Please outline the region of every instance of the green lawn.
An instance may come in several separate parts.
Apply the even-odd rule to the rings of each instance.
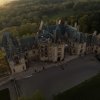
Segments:
[[[0,100],[10,100],[10,96],[9,89],[3,89],[5,90],[1,90],[0,93]]]
[[[72,88],[71,89],[59,94],[55,96],[54,95],[54,100],[100,100],[100,74],[96,76],[91,79],[84,82],[80,84],[79,85]]]

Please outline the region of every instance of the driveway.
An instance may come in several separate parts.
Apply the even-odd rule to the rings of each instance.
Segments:
[[[33,74],[33,75],[22,80],[19,80],[18,83],[20,85],[22,92],[23,90],[23,95],[33,95],[31,94],[37,90],[39,90],[44,93],[44,94],[47,98],[51,100],[52,96],[53,95],[54,95],[65,90],[70,88],[93,76],[97,74],[98,72],[99,74],[100,68],[100,62],[98,62],[95,58],[87,57],[83,58],[85,57],[81,58],[79,58],[75,60],[74,60],[69,63],[46,70],[43,72],[41,72],[37,74]],[[62,69],[63,67],[64,69],[64,70]]]
[[[68,63],[65,63],[65,64],[50,68],[39,73],[35,73],[31,75],[26,77],[25,75],[25,78],[17,81],[18,84],[22,93],[22,95],[26,96],[30,96],[37,90],[41,91],[45,96],[48,100],[52,100],[52,95],[59,94],[57,93],[62,92],[76,85],[77,85],[85,80],[86,80],[94,76],[98,73],[100,72],[100,62],[95,59],[94,57],[89,56],[85,57],[82,57],[74,60]],[[13,86],[11,82],[9,82],[7,83],[0,88],[1,89],[7,87],[10,89],[11,96],[12,100],[17,100],[16,99],[16,94],[14,90]],[[14,98],[15,95],[15,99]]]

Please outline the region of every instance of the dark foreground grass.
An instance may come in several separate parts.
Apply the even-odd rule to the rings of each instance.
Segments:
[[[100,100],[100,74],[96,76],[91,79],[84,82],[75,87],[71,88],[71,89],[59,94],[55,96],[54,95],[54,100]]]
[[[0,93],[0,100],[10,100],[10,96],[9,89],[3,89],[5,90],[1,90]]]

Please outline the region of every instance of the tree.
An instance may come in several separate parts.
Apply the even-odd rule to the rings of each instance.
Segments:
[[[33,95],[32,98],[32,100],[45,100],[45,98],[41,92],[37,90]]]
[[[45,100],[45,98],[41,92],[37,90],[33,95],[34,96],[28,97],[21,97],[17,100]]]
[[[28,23],[21,25],[19,28],[19,36],[21,36],[29,34],[36,33],[37,31],[38,26],[37,25],[36,23]]]
[[[18,100],[31,100],[29,98],[25,97],[22,97],[18,98]]]
[[[85,32],[89,32],[90,30],[90,23],[89,16],[88,15],[84,15],[79,19],[78,23],[79,22],[80,27],[80,31]]]
[[[5,75],[3,74],[8,74],[9,72],[9,67],[5,56],[6,54],[4,51],[0,50],[0,76]]]
[[[100,21],[99,23],[100,19],[100,12],[96,12],[98,13],[95,13],[90,16],[91,22],[91,29],[92,31],[97,30],[99,33],[100,31]]]
[[[73,16],[69,16],[71,17],[68,17],[68,24],[72,25],[73,27],[76,21],[77,23],[77,17]]]

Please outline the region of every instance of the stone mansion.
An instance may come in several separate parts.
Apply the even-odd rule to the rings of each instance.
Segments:
[[[92,34],[88,34],[80,32],[78,30],[77,26],[73,27],[69,25],[66,25],[64,21],[62,20],[60,20],[57,25],[45,26],[41,20],[41,22],[39,30],[37,33],[38,34],[34,37],[32,36],[28,36],[20,38],[19,39],[13,36],[9,33],[7,32],[3,33],[2,42],[2,50],[5,52],[7,60],[11,70],[12,74],[20,72],[26,70],[28,65],[29,61],[44,61],[55,62],[64,60],[65,56],[65,53],[67,53],[71,55],[83,55],[92,53],[99,54],[100,52],[100,34],[98,34],[95,32]],[[67,59],[67,56],[66,57]]]

